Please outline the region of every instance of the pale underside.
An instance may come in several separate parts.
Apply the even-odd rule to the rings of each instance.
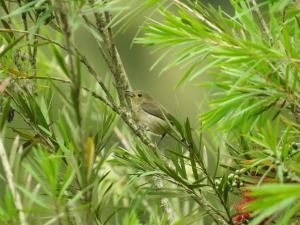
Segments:
[[[141,125],[145,126],[146,129],[151,132],[158,135],[162,135],[166,133],[168,129],[168,125],[165,121],[158,117],[157,117],[145,112],[144,110],[139,110],[136,114],[136,118],[141,124]]]

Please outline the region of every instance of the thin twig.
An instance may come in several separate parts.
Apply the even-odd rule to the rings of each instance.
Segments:
[[[104,92],[107,98],[112,105],[115,105],[115,102],[113,98],[108,89],[104,83],[99,77],[97,73],[93,67],[89,64],[85,56],[80,53],[79,49],[75,48],[75,51],[77,55],[78,56],[80,61],[85,65],[89,72],[97,81],[100,86]]]
[[[67,50],[65,46],[64,46],[58,42],[52,40],[45,36],[40,34],[34,33],[27,31],[15,29],[12,29],[0,28],[0,32],[11,33],[21,33],[26,34],[33,35],[43,40],[48,41],[48,42],[58,46],[59,47],[65,50]]]

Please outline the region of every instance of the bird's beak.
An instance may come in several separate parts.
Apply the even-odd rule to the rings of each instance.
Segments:
[[[126,96],[133,97],[133,92],[129,91],[130,90],[126,90],[125,93]]]

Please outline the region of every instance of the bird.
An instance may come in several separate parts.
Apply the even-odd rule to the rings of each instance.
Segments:
[[[138,121],[143,128],[147,131],[151,132],[153,134],[161,136],[161,140],[160,141],[164,138],[166,134],[170,132],[171,128],[170,126],[170,122],[167,122],[170,117],[171,119],[171,114],[158,102],[153,99],[147,92],[140,90],[129,91],[125,91],[125,95],[130,99],[133,115],[136,121]]]

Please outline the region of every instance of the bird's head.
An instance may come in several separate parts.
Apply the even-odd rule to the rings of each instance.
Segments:
[[[139,106],[148,101],[152,101],[152,99],[149,94],[143,91],[139,90],[134,90],[136,91],[125,91],[125,95],[129,97],[133,105],[134,104]]]

